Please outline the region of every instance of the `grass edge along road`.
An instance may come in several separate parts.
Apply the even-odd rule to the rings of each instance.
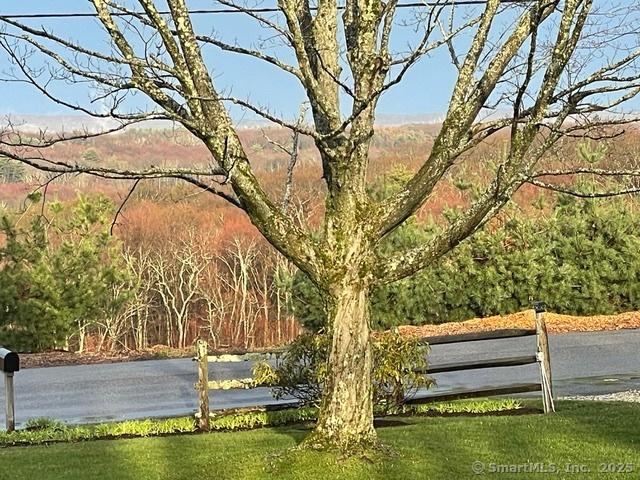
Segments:
[[[49,417],[31,418],[25,423],[24,427],[13,432],[0,431],[0,447],[21,446],[106,439],[160,436],[174,434],[198,432],[197,422],[194,416],[142,419],[82,425],[68,425],[61,421]],[[269,411],[265,409],[249,407],[213,412],[210,421],[210,430],[215,431],[228,431],[247,430],[259,428],[308,423],[317,419],[317,409],[313,407],[301,407]],[[526,410],[521,401],[508,398],[486,399],[462,400],[429,404],[403,405],[395,414],[461,415],[494,413],[498,412],[509,413],[515,411],[523,414]]]
[[[19,480],[36,479],[91,479],[128,480],[164,479],[319,479],[323,478],[388,480],[418,478],[438,479],[491,477],[503,479],[514,478],[637,479],[640,473],[640,403],[606,402],[558,402],[558,413],[549,415],[450,417],[393,417],[406,425],[379,428],[381,440],[394,448],[396,455],[375,463],[355,458],[344,460],[332,454],[291,450],[307,433],[307,426],[291,426],[236,432],[219,432],[207,434],[95,441],[0,449],[0,466],[3,477]],[[556,469],[558,474],[534,473]]]

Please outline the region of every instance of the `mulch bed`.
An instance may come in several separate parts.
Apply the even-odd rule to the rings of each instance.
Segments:
[[[488,331],[513,328],[531,329],[535,326],[533,309],[513,314],[472,319],[464,322],[447,323],[436,325],[412,326],[399,326],[399,331],[403,334],[420,337]],[[546,312],[544,316],[548,331],[554,333],[605,331],[640,328],[640,312],[629,312],[613,315],[587,316],[583,317],[557,314]]]

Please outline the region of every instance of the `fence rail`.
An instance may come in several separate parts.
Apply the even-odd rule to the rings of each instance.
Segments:
[[[415,371],[426,374],[436,374],[469,370],[514,367],[538,363],[540,371],[540,381],[533,383],[523,383],[428,394],[405,399],[407,404],[420,404],[444,401],[540,391],[542,395],[544,411],[548,413],[554,411],[552,384],[547,330],[544,318],[544,304],[535,302],[535,329],[506,329],[487,332],[478,332],[420,338],[420,345],[437,345],[494,340],[503,340],[536,335],[536,350],[534,354],[431,365],[424,369]],[[257,352],[253,351],[208,355],[208,343],[204,340],[197,340],[195,360],[198,364],[198,381],[195,385],[199,399],[198,420],[200,430],[210,430],[210,417],[209,390],[246,389],[257,388],[253,378],[245,378],[216,381],[209,381],[209,363],[249,362],[271,360],[288,350],[283,348]],[[251,409],[288,408],[298,405],[294,401],[282,406],[256,406]]]
[[[438,345],[456,343],[471,342],[487,340],[496,340],[519,337],[532,336],[537,334],[537,329],[501,329],[487,332],[473,332],[467,333],[424,337],[420,339],[420,344]]]
[[[514,384],[507,386],[487,388],[479,388],[471,390],[463,390],[451,392],[446,392],[431,394],[423,396],[419,396],[408,399],[405,403],[410,405],[413,404],[421,404],[464,399],[504,395],[533,392],[542,390],[542,384],[537,382],[533,383]]]
[[[428,367],[422,371],[414,370],[418,373],[423,373],[428,374],[452,372],[479,369],[485,369],[503,367],[519,366],[536,363],[537,363],[537,355],[524,355],[526,356],[510,357],[504,357],[493,359],[464,362],[449,363]]]

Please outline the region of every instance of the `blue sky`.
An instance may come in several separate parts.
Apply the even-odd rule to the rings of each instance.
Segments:
[[[205,55],[217,88],[241,99],[249,99],[277,114],[290,118],[294,117],[304,96],[298,81],[291,76],[265,63],[242,56],[222,52],[214,47],[206,47]],[[413,115],[445,112],[456,73],[446,48],[441,48],[433,54],[423,59],[405,78],[401,85],[388,92],[381,100],[378,113]],[[255,23],[240,14],[194,15],[194,22],[199,33],[208,34],[215,32],[216,36],[230,43],[237,42],[243,46],[252,47],[270,33]],[[0,83],[0,114],[63,114],[69,111],[54,104],[27,85],[14,83]],[[33,26],[43,26],[59,35],[79,41],[86,46],[104,51],[107,46],[106,36],[95,19],[87,18],[61,19],[43,19],[24,21]],[[19,2],[2,2],[0,10],[3,14],[47,12],[92,12],[90,2],[77,0],[23,0]],[[59,83],[54,90],[71,101],[87,102],[95,92],[82,86]],[[412,27],[398,28],[392,42],[396,49],[405,47],[410,42],[415,43],[417,35]],[[190,5],[191,9],[220,7],[216,2],[209,0],[191,0]],[[268,52],[292,61],[291,55],[281,47],[275,47]],[[0,71],[7,72],[11,67],[4,52],[0,52]],[[459,8],[459,19],[465,13],[480,13],[482,6]],[[141,94],[131,100],[131,105],[142,106],[148,103]],[[500,23],[507,24],[514,18],[505,13]],[[410,19],[411,11],[405,9],[401,11],[401,18]],[[255,6],[272,6],[269,0],[263,3],[256,0]],[[236,109],[233,113],[236,119],[242,118],[242,112]],[[34,64],[40,60],[34,59]]]
[[[206,57],[218,89],[230,89],[233,95],[244,99],[248,98],[286,116],[295,115],[304,96],[297,80],[264,63],[245,57],[223,53],[214,47],[207,47]],[[438,113],[446,110],[448,95],[455,77],[447,52],[442,48],[436,55],[423,61],[405,79],[402,86],[386,94],[380,104],[379,112],[393,114],[413,114]],[[194,15],[196,25],[200,33],[209,34],[213,29],[222,38],[230,42],[238,41],[241,45],[250,46],[269,33],[243,16],[235,14]],[[23,114],[58,114],[68,112],[45,99],[31,87],[14,83],[0,83],[0,113]],[[104,48],[106,40],[95,19],[77,18],[73,19],[49,19],[27,20],[30,26],[43,26],[57,34],[82,41],[83,45]],[[48,1],[24,0],[20,2],[3,2],[0,8],[3,14],[47,12],[75,12],[92,11],[87,1]],[[90,93],[85,89],[63,85],[57,90],[73,100],[87,100]],[[410,28],[404,28],[396,38],[396,45],[403,46],[414,37]],[[191,8],[209,8],[217,6],[213,1],[191,1]],[[11,68],[4,52],[0,52],[0,69],[5,72]],[[283,49],[271,50],[284,58]]]

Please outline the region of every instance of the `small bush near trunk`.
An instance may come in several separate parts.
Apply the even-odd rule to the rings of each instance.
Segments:
[[[381,413],[390,413],[403,404],[406,397],[411,395],[419,388],[427,388],[433,384],[432,380],[420,371],[424,371],[427,366],[428,347],[419,345],[417,339],[406,338],[395,332],[385,332],[374,336],[373,343],[373,363],[374,403]],[[328,375],[328,360],[331,340],[327,334],[303,334],[290,345],[289,349],[277,359],[275,367],[263,361],[254,366],[254,379],[258,384],[271,386],[274,397],[278,399],[288,396],[292,396],[307,405],[318,405],[321,397],[323,384]]]

